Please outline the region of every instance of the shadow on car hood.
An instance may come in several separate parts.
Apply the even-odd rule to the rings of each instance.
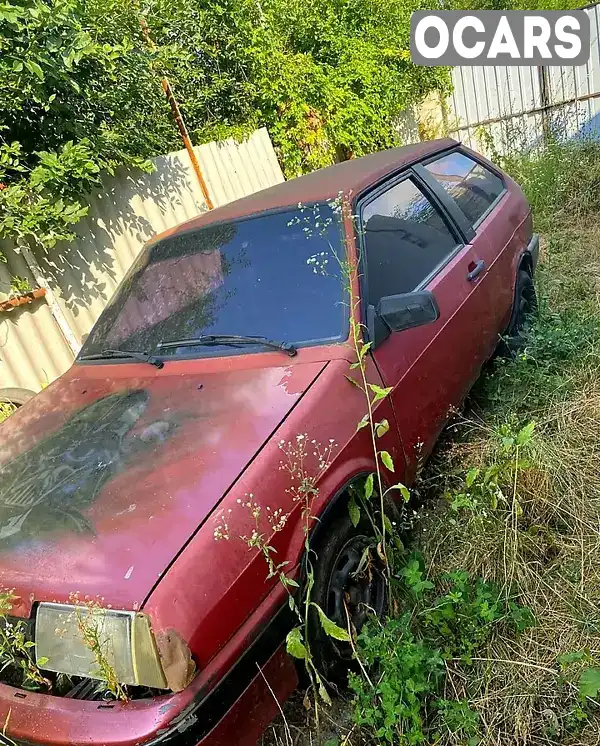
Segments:
[[[14,613],[28,615],[35,600],[65,600],[73,592],[92,597],[100,596],[115,607],[138,609],[156,582],[324,367],[322,362],[180,375],[175,363],[162,370],[134,377],[125,371],[140,371],[144,365],[77,366],[3,423],[0,450],[0,587],[13,588],[21,600]]]

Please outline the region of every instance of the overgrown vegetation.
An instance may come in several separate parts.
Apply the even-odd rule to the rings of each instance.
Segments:
[[[75,618],[79,635],[85,646],[92,653],[95,666],[91,673],[98,681],[96,690],[116,700],[127,701],[128,696],[127,688],[119,681],[117,673],[110,659],[110,642],[104,629],[103,621],[104,609],[102,605],[103,599],[93,598],[87,598],[81,599],[78,592],[69,594],[69,601],[74,607]]]
[[[353,639],[353,630],[349,602],[344,602],[346,617],[340,626],[327,615],[313,590],[315,586],[315,565],[320,559],[311,534],[318,518],[314,515],[313,504],[319,493],[319,481],[332,462],[338,444],[332,438],[325,446],[302,432],[292,441],[277,444],[284,456],[278,467],[289,478],[289,486],[285,491],[291,500],[285,511],[282,507],[266,507],[266,522],[263,517],[263,510],[252,494],[237,502],[249,511],[254,525],[250,534],[240,536],[250,550],[257,550],[264,557],[268,570],[266,580],[277,578],[287,592],[290,609],[295,613],[297,624],[288,633],[286,642],[287,652],[303,664],[312,688],[316,724],[319,725],[319,701],[332,705],[328,688],[333,682],[328,681],[322,658],[311,646],[317,628],[326,637],[348,647],[360,662]],[[345,283],[350,326],[350,340],[356,359],[348,369],[357,373],[345,378],[362,392],[366,413],[356,425],[357,432],[366,427],[370,434],[374,471],[357,483],[348,503],[349,517],[355,529],[363,516],[368,516],[372,530],[372,540],[361,548],[362,556],[356,575],[378,574],[384,577],[390,590],[393,548],[403,549],[401,542],[392,538],[394,529],[386,509],[386,499],[390,492],[398,489],[407,501],[410,496],[406,487],[400,482],[384,489],[383,468],[392,474],[395,469],[392,457],[388,451],[380,449],[377,441],[389,431],[388,419],[375,420],[375,405],[393,390],[369,382],[367,371],[368,352],[372,344],[364,341],[363,326],[356,320],[360,302],[354,291],[358,265],[343,258],[343,246],[330,244],[326,230],[334,217],[322,218],[319,205],[307,206],[299,204],[301,216],[291,221],[290,225],[302,224],[307,237],[317,233],[326,241],[328,250],[309,258],[308,263],[316,274],[338,273]],[[276,548],[270,545],[275,535],[284,529],[296,507],[300,508],[304,545],[302,586],[288,574],[289,561],[278,562]],[[341,192],[329,204],[337,220],[349,216],[349,205]],[[222,514],[217,519],[214,531],[215,540],[230,540],[228,517]]]
[[[36,643],[33,639],[33,630],[27,620],[12,615],[13,610],[20,600],[14,590],[0,587],[0,675],[2,682],[18,688],[29,690],[47,692],[57,695],[64,695],[73,689],[74,678],[64,674],[56,674],[40,670],[48,663],[48,658],[35,656]],[[110,699],[128,701],[128,689],[119,682],[116,670],[110,661],[109,642],[103,630],[102,616],[104,612],[100,599],[80,598],[79,593],[74,592],[69,595],[69,600],[73,607],[73,614],[81,640],[93,655],[94,667],[90,673],[97,681],[95,691]],[[60,637],[67,631],[57,627],[55,634]]]
[[[179,0],[175,3],[154,0],[148,20],[159,45],[175,44],[180,52],[165,59],[165,68],[181,95],[184,113],[197,140],[208,140],[266,125],[276,146],[288,178],[332,163],[335,159],[361,155],[396,144],[400,140],[395,125],[400,114],[434,88],[448,88],[450,74],[443,68],[418,68],[409,61],[409,24],[411,11],[427,7],[421,0],[342,0],[312,0],[308,2],[273,0],[210,0],[200,6],[190,0]]]
[[[536,223],[543,236],[542,258],[536,275],[540,310],[518,359],[492,363],[472,393],[465,413],[454,421],[412,492],[419,512],[411,538],[413,554],[394,570],[397,597],[392,616],[382,624],[373,619],[355,640],[362,671],[351,676],[350,694],[336,704],[335,716],[318,732],[299,728],[295,744],[438,744],[443,745],[600,744],[600,419],[600,234],[598,230],[600,145],[584,141],[565,144],[552,142],[536,152],[497,160],[521,182],[536,211]],[[288,713],[292,723],[310,722],[310,715],[292,705]]]
[[[72,227],[87,212],[83,198],[94,187],[99,185],[102,171],[111,172],[123,163],[148,169],[147,159],[173,141],[171,124],[164,115],[164,104],[158,94],[156,78],[150,67],[154,54],[139,42],[139,18],[132,5],[104,0],[83,3],[78,0],[18,0],[0,5],[0,72],[4,93],[0,102],[0,238],[32,242],[48,251],[60,240],[73,238]]]
[[[34,659],[33,651],[35,644],[29,637],[26,621],[11,618],[10,613],[18,599],[13,590],[0,588],[0,671],[3,680],[14,685],[33,690],[50,688],[51,683],[41,672]]]
[[[478,736],[480,729],[479,716],[466,699],[453,697],[451,693],[441,696],[446,667],[459,668],[467,675],[477,652],[500,630],[510,633],[521,631],[534,622],[529,611],[506,599],[500,589],[481,579],[473,580],[465,570],[442,574],[435,584],[426,578],[420,558],[412,558],[402,571],[410,597],[410,611],[381,623],[374,621],[362,631],[358,638],[359,654],[366,668],[371,672],[368,677],[351,674],[350,688],[356,696],[354,701],[355,723],[372,734],[382,742],[402,746],[418,743],[439,742],[445,735],[456,734],[471,738]]]

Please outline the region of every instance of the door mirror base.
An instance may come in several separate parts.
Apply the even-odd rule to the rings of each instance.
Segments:
[[[431,323],[437,320],[440,314],[439,307],[433,294],[429,290],[389,296],[381,298],[376,310],[376,316],[383,322],[390,332],[396,332]]]
[[[380,317],[376,309],[373,305],[367,305],[367,328],[368,338],[372,343],[372,347],[375,348],[385,340],[391,333],[389,328]]]

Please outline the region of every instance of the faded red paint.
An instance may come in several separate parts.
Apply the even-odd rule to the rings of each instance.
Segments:
[[[207,368],[204,362],[175,362],[156,372],[149,365],[125,366],[75,366],[29,406],[17,412],[10,422],[10,438],[1,445],[3,462],[35,444],[79,409],[104,396],[124,390],[142,390],[149,395],[148,407],[130,432],[149,445],[103,488],[101,498],[93,501],[85,513],[96,535],[50,529],[35,540],[19,543],[8,553],[0,550],[0,571],[2,578],[10,578],[17,594],[30,602],[19,609],[28,617],[32,602],[44,600],[67,601],[70,592],[102,597],[116,608],[139,609],[147,596],[182,548],[293,407],[324,366],[318,361],[285,366],[285,357],[275,353],[263,368],[249,368],[242,358],[214,360]]]
[[[304,434],[320,443],[336,442],[333,462],[321,479],[314,510],[317,515],[348,481],[375,468],[369,431],[355,429],[365,412],[364,395],[346,379],[354,354],[349,343],[300,349],[294,359],[274,351],[229,357],[168,361],[161,371],[142,363],[78,364],[15,415],[0,446],[0,464],[8,464],[65,427],[86,408],[126,392],[141,392],[122,417],[123,458],[104,485],[75,515],[79,532],[50,526],[21,542],[15,533],[9,552],[0,538],[0,577],[3,586],[15,587],[21,599],[14,612],[26,618],[37,600],[67,600],[71,592],[103,597],[105,604],[148,612],[155,630],[175,629],[188,644],[200,672],[184,692],[103,708],[97,703],[22,692],[0,684],[0,721],[10,709],[9,735],[14,739],[45,745],[135,746],[160,736],[195,700],[215,689],[285,601],[285,591],[273,580],[266,582],[264,560],[236,538],[252,529],[247,511],[238,504],[250,494],[263,506],[280,507],[292,514],[284,530],[270,538],[280,558],[289,560],[292,571],[301,562],[304,540],[300,510],[286,490],[290,483],[279,467],[282,454],[278,444]],[[517,267],[532,230],[529,209],[517,185],[512,180],[500,206],[483,223],[474,242],[447,264],[430,284],[442,312],[437,322],[390,336],[368,356],[368,380],[395,390],[377,405],[376,419],[387,418],[392,426],[378,444],[392,454],[396,468],[389,480],[411,482],[419,458],[430,451],[451,407],[459,405],[490,354],[510,314]],[[236,202],[180,227],[187,231],[211,222],[310,199],[335,197],[340,189],[352,192],[351,198],[393,170],[453,144],[445,140],[358,159]],[[201,744],[250,744],[277,709],[263,678],[256,673],[227,715]],[[269,659],[264,671],[274,692],[284,699],[295,685],[294,668],[280,650]],[[475,285],[465,280],[470,264],[483,256],[489,269]],[[215,542],[214,529],[225,517],[232,540]],[[348,252],[355,258],[352,224],[347,218]],[[358,277],[352,276],[353,292],[359,294]],[[81,530],[85,519],[94,532]]]

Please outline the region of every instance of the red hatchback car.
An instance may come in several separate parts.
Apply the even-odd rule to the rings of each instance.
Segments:
[[[329,617],[345,627],[340,597],[382,608],[382,592],[376,573],[366,585],[355,578],[365,527],[352,525],[347,510],[349,488],[375,469],[369,429],[356,429],[365,412],[364,395],[346,379],[355,355],[349,341],[350,307],[372,343],[367,362],[369,381],[394,390],[377,404],[377,417],[391,423],[381,442],[397,466],[389,481],[411,483],[419,461],[430,452],[452,409],[459,406],[500,341],[514,346],[526,316],[535,306],[533,275],[539,249],[529,207],[518,185],[485,159],[449,138],[379,153],[340,164],[263,191],[203,215],[156,238],[145,247],[88,337],[73,368],[12,416],[2,429],[0,492],[0,595],[11,607],[6,618],[34,642],[38,664],[48,682],[29,692],[8,666],[0,675],[0,725],[6,723],[4,739],[25,744],[132,746],[144,744],[254,744],[282,700],[297,686],[296,670],[283,645],[290,624],[286,592],[276,578],[266,580],[264,557],[236,537],[252,533],[246,502],[290,516],[269,540],[290,571],[301,567],[305,547],[301,510],[290,491],[289,472],[280,468],[285,444],[309,443],[305,457],[320,469],[312,546],[316,547],[317,600]],[[76,611],[84,601],[102,609],[102,632],[116,680],[128,687],[129,701],[110,700],[98,693],[97,670]],[[339,262],[355,267],[350,281],[361,303],[349,304]],[[323,662],[336,651],[320,651]]]

